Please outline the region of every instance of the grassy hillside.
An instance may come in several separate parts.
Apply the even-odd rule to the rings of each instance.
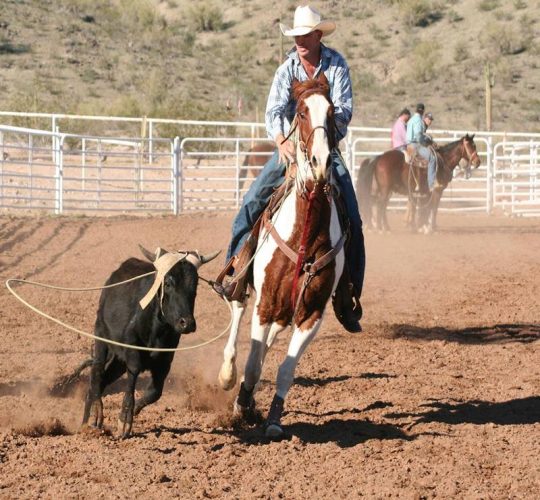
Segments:
[[[274,69],[292,41],[280,38],[278,21],[291,24],[296,1],[234,0],[0,0],[0,109],[14,111],[39,111],[203,119],[261,120]],[[484,129],[484,64],[490,62],[493,74],[493,129],[540,131],[540,0],[321,0],[314,3],[325,15],[338,23],[338,31],[326,40],[329,45],[341,51],[347,58],[352,71],[355,96],[354,125],[389,126],[399,109],[422,100],[435,116],[436,128]],[[239,97],[243,102],[240,116],[237,107]]]

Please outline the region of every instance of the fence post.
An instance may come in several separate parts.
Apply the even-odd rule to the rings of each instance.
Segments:
[[[486,157],[487,177],[486,185],[487,193],[487,204],[486,209],[488,215],[492,213],[494,205],[494,191],[495,187],[494,170],[494,166],[493,162],[494,154],[492,136],[487,137]]]
[[[235,147],[236,161],[236,168],[235,199],[235,208],[239,209],[240,191],[240,142],[237,138]]]
[[[178,201],[179,191],[179,174],[178,169],[179,165],[178,156],[178,146],[179,138],[175,137],[171,144],[171,168],[172,190],[172,209],[174,215],[178,215],[179,211]]]
[[[149,140],[148,147],[148,152],[149,164],[153,164],[153,126],[154,124],[152,119],[148,119],[148,136]]]
[[[180,141],[179,136],[174,139],[176,144],[174,149],[175,153],[176,183],[177,197],[176,195],[177,203],[177,213],[182,213],[184,208],[183,193],[183,166],[184,144],[184,140]]]
[[[59,215],[63,213],[63,150],[64,136],[59,137],[55,135],[54,137],[56,145],[55,154],[55,186],[56,190],[55,197],[55,214]]]

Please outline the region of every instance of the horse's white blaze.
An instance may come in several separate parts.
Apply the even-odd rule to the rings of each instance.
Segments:
[[[327,127],[327,116],[329,104],[326,98],[318,93],[305,99],[305,103],[309,110],[309,114],[311,121],[311,125],[314,130],[311,142],[311,146],[312,156],[316,161],[315,169],[317,180],[321,180],[325,178],[326,174],[326,166],[328,158],[330,154],[326,129]]]

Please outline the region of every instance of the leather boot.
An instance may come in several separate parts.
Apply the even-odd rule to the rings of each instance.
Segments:
[[[359,300],[352,292],[352,288],[349,283],[348,273],[344,272],[342,276],[332,299],[332,303],[336,317],[338,320],[347,331],[351,333],[359,333],[363,331],[359,322],[362,315],[362,311]]]

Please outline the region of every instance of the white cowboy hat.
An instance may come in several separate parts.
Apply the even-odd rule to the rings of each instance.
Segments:
[[[290,37],[306,35],[316,30],[320,30],[322,32],[322,36],[330,35],[336,28],[336,24],[332,21],[321,21],[321,15],[317,10],[307,5],[305,6],[298,6],[295,11],[294,18],[294,24],[292,29],[280,22],[280,28],[283,34]]]

